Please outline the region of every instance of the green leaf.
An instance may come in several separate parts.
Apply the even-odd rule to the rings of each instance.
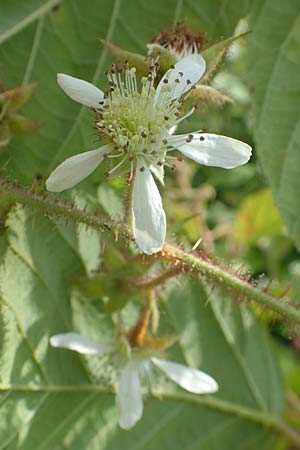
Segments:
[[[217,71],[220,66],[224,60],[230,48],[235,41],[244,37],[246,35],[244,34],[236,36],[233,36],[226,39],[221,39],[217,41],[212,43],[203,50],[201,54],[204,58],[206,62],[206,71],[204,77],[200,80],[203,84],[207,83],[213,78]]]
[[[253,19],[253,30],[249,40],[249,50],[250,54],[249,67],[249,78],[253,92],[253,101],[254,133],[261,165],[271,187],[275,200],[283,219],[287,225],[290,235],[300,249],[300,179],[299,175],[300,159],[300,114],[299,110],[300,96],[300,65],[299,61],[300,43],[300,17],[299,4],[298,0],[292,0],[283,4],[280,0],[268,0],[262,3],[258,13]]]
[[[62,446],[71,450],[86,448],[98,450],[112,448],[143,448],[150,450],[160,448],[186,448],[197,445],[201,450],[242,448],[252,450],[254,445],[264,450],[272,440],[272,435],[263,424],[277,426],[282,407],[282,394],[276,366],[265,330],[245,307],[240,309],[228,300],[216,298],[205,306],[207,297],[201,285],[188,283],[170,290],[162,308],[162,332],[178,335],[178,344],[165,357],[200,368],[215,377],[220,385],[220,392],[213,396],[194,396],[174,387],[161,376],[157,376],[154,391],[160,398],[145,398],[145,414],[140,423],[129,433],[118,428],[114,397],[111,393],[111,382],[114,378],[115,368],[107,362],[94,357],[83,359],[71,351],[49,348],[48,339],[52,334],[74,330],[100,341],[111,341],[115,333],[112,321],[104,312],[100,304],[87,301],[77,292],[70,296],[68,282],[74,275],[82,273],[84,269],[70,237],[45,219],[27,214],[21,207],[9,216],[6,240],[1,241],[2,264],[0,277],[1,311],[0,412],[1,423],[6,425],[0,428],[1,443],[9,450],[53,449]],[[129,309],[124,318],[126,326],[135,319],[136,307],[128,305]]]
[[[283,224],[280,216],[274,202],[271,191],[269,189],[265,189],[247,196],[244,200],[238,212],[235,227],[235,235],[236,239],[244,243],[255,243],[259,239],[263,237],[273,237],[281,233],[283,228]]]

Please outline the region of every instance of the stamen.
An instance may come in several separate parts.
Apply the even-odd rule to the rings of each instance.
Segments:
[[[125,156],[116,166],[109,171],[105,173],[105,176],[109,177],[107,176],[109,176],[114,172],[120,167],[121,167],[126,160],[127,158],[127,156]]]

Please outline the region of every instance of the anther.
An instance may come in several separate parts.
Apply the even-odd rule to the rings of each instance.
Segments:
[[[200,140],[203,141],[205,140],[204,136],[200,136]]]
[[[149,151],[145,148],[141,151],[145,154],[149,153],[147,152]]]
[[[182,77],[183,76],[183,72],[179,72],[179,76]]]
[[[162,161],[158,161],[157,164],[157,165],[161,167],[162,165],[163,167],[163,162]]]
[[[167,139],[163,139],[162,142],[164,145],[167,145],[168,143]]]
[[[156,143],[156,139],[151,139],[150,143],[151,142],[152,143]]]
[[[140,170],[142,172],[144,172],[145,171],[145,167],[141,167]]]
[[[166,84],[168,84],[168,79],[164,78],[166,79],[163,79],[163,83]]]
[[[175,83],[178,83],[176,84],[180,83],[179,79],[177,77],[175,80]]]
[[[193,135],[191,134],[190,133],[186,139],[186,142],[189,143],[193,140]]]
[[[169,120],[169,116],[164,116],[164,120],[168,121]]]
[[[191,83],[192,82],[188,79],[186,82],[187,85],[190,85]]]
[[[131,155],[128,159],[129,161],[133,161],[134,159],[133,155],[132,157]]]
[[[180,162],[184,161],[183,160],[181,157],[177,157],[177,161]]]
[[[142,137],[145,138],[147,137],[147,135],[145,131],[142,131],[141,134]]]
[[[153,150],[152,152],[151,150],[151,155],[156,155],[157,153],[157,151]]]
[[[173,64],[169,67],[172,69],[175,69],[175,66]]]

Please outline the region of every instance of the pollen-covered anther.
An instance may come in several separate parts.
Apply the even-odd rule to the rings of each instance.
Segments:
[[[191,134],[190,133],[186,139],[187,144],[188,143],[192,142],[193,138],[193,135]]]

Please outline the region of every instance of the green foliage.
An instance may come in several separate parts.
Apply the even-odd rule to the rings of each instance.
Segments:
[[[80,223],[79,215],[63,203],[65,197],[87,213],[99,210],[119,221],[123,216],[123,187],[116,182],[104,184],[101,168],[70,194],[62,194],[60,204],[53,198],[49,212],[43,204],[42,213],[51,215],[51,220],[37,212],[43,197],[28,202],[34,211],[11,204],[14,196],[0,197],[0,309],[0,447],[6,450],[153,449],[246,450],[274,448],[274,428],[286,432],[282,423],[283,391],[270,337],[264,326],[245,305],[235,305],[233,290],[208,294],[208,288],[198,281],[184,281],[159,293],[160,322],[159,335],[169,334],[177,337],[177,342],[164,356],[208,372],[220,383],[220,390],[215,396],[197,396],[186,394],[157,374],[154,392],[146,394],[144,417],[132,431],[124,432],[118,427],[113,389],[116,372],[113,362],[95,357],[83,358],[73,352],[49,348],[49,337],[53,334],[75,330],[99,341],[112,341],[120,315],[126,327],[132,325],[146,294],[143,290],[128,296],[130,275],[151,277],[156,270],[168,270],[168,264],[134,257],[130,245],[120,250],[117,229],[113,241],[100,240],[100,233],[88,227],[94,223],[100,228],[101,218]],[[100,44],[103,39],[136,54],[145,54],[146,45],[156,33],[183,18],[196,30],[207,31],[209,39],[229,38],[222,43],[229,44],[238,21],[248,13],[253,5],[249,0],[219,1],[167,0],[150,2],[146,0],[46,0],[1,0],[0,29],[1,84],[6,90],[36,82],[38,86],[29,102],[24,105],[24,117],[14,115],[14,132],[29,127],[28,116],[41,125],[32,136],[16,137],[0,155],[1,171],[20,183],[37,186],[43,192],[44,180],[53,168],[67,157],[100,146],[93,128],[93,113],[68,99],[56,84],[56,73],[61,72],[85,79],[106,89],[104,72],[111,60],[108,49]],[[287,1],[284,8],[276,1],[267,0],[261,7],[249,43],[255,119],[254,133],[260,160],[282,215],[293,237],[300,245],[298,120],[299,116],[299,13],[296,0]],[[271,266],[267,259],[275,260],[279,276],[291,278],[295,289],[299,289],[299,263],[289,240],[285,237],[284,253],[279,251],[283,238],[276,233],[282,227],[268,190],[247,198],[250,191],[263,188],[253,164],[229,173],[213,168],[197,168],[191,163],[169,180],[173,193],[165,195],[171,233],[191,247],[201,237],[220,256],[228,258],[236,243],[231,221],[241,201],[239,223],[243,242],[250,247],[267,232],[280,240],[271,245],[269,256],[260,255],[260,270],[267,272]],[[245,84],[243,69],[230,62],[228,73],[220,74],[226,89],[222,97],[216,86],[198,94],[212,97],[211,103],[226,106],[220,111],[202,111],[194,120],[194,129],[209,127],[211,132],[220,132],[251,142],[249,112],[249,101],[252,95]],[[240,221],[245,208],[249,212],[256,228],[251,238]],[[244,100],[242,106],[228,103],[229,98],[242,98],[231,93],[237,87]],[[294,276],[279,269],[287,258]],[[231,228],[224,241],[218,229],[228,224]],[[264,203],[260,214],[254,209],[257,201]],[[293,366],[288,376],[297,377],[298,369]],[[252,271],[250,256],[243,257]],[[212,284],[219,282],[215,271]],[[192,257],[187,271],[195,265]],[[286,355],[280,359],[288,367]],[[100,229],[110,229],[106,222]],[[299,388],[293,377],[291,385]]]
[[[1,442],[9,449],[55,448],[63,445],[70,449],[130,448],[134,445],[149,449],[170,447],[181,448],[196,444],[208,449],[213,445],[218,449],[237,447],[243,438],[243,448],[253,448],[253,442],[265,448],[272,435],[256,422],[255,415],[263,414],[267,420],[276,420],[282,409],[281,387],[265,330],[245,308],[239,309],[230,302],[220,299],[205,306],[206,294],[199,284],[183,285],[168,292],[162,311],[162,324],[178,336],[178,343],[169,357],[210,372],[221,384],[220,392],[213,398],[198,398],[183,393],[161,379],[157,379],[155,390],[164,401],[152,397],[146,403],[145,414],[141,422],[129,433],[120,430],[117,424],[114,402],[107,380],[114,376],[114,370],[108,362],[100,362],[96,356],[83,359],[71,352],[49,348],[48,339],[52,334],[74,330],[100,341],[113,339],[114,329],[111,320],[103,311],[100,304],[88,301],[77,292],[70,296],[68,279],[83,271],[80,258],[60,230],[39,216],[31,217],[20,207],[9,216],[1,276],[2,310],[2,346],[0,370],[1,386],[1,423],[6,425],[0,429]],[[72,231],[69,227],[68,234],[71,239]],[[245,415],[244,407],[251,414]],[[220,368],[220,360],[225,362]]]
[[[300,157],[299,107],[300,97],[299,61],[300,43],[300,23],[299,2],[295,0],[288,1],[284,4],[279,0],[268,0],[261,5],[253,18],[251,36],[249,40],[249,79],[253,94],[254,135],[257,145],[257,149],[263,170],[272,189],[277,205],[295,243],[300,249],[300,179],[299,175]]]
[[[265,189],[249,196],[245,198],[238,212],[235,233],[236,239],[242,242],[251,244],[264,237],[272,237],[278,235],[282,230],[283,226],[282,221],[276,208],[273,199],[271,191],[269,189]]]

